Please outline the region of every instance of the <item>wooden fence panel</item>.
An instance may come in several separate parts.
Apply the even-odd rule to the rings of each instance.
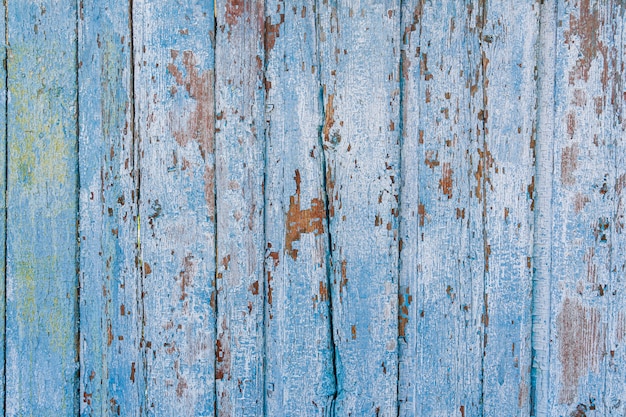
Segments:
[[[30,0],[2,2],[5,63],[0,69],[0,110],[6,117],[0,133],[0,236],[4,282],[0,284],[0,408],[4,415],[377,416],[622,416],[626,411],[626,309],[624,217],[626,175],[624,54],[626,11],[623,1],[385,0],[191,0],[79,0],[75,1]]]
[[[328,278],[330,262],[325,165],[320,127],[323,121],[319,81],[320,74],[317,48],[315,3],[311,0],[296,3],[279,0],[266,2],[265,44],[266,48],[266,68],[265,72],[267,136],[265,201],[266,263],[266,414],[274,416],[330,416],[336,388],[330,309],[332,287]]]
[[[77,93],[76,38],[77,12],[75,2],[40,1],[8,2],[8,42],[10,46],[7,69],[8,104],[7,109],[7,188],[6,353],[6,415],[41,415],[70,416],[78,414],[78,331],[77,222],[78,218],[77,139]]]
[[[210,415],[214,411],[215,315],[214,283],[215,269],[214,127],[214,54],[213,3],[204,1],[191,1],[184,4],[170,0],[149,1],[137,0],[133,2],[133,20],[135,67],[135,100],[139,147],[139,188],[141,293],[143,345],[145,352],[146,414],[151,415]]]

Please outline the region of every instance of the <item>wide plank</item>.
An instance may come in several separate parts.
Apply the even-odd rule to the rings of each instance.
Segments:
[[[265,203],[266,263],[266,313],[265,318],[266,338],[265,361],[266,384],[266,416],[330,416],[335,391],[335,379],[330,321],[329,246],[326,205],[324,159],[320,130],[322,119],[315,24],[315,3],[311,0],[286,3],[281,0],[266,1],[265,31],[266,67],[265,71],[267,136]]]
[[[152,415],[200,416],[213,414],[215,403],[214,367],[215,359],[215,232],[214,77],[214,7],[212,1],[190,1],[183,4],[173,0],[134,0],[133,5],[134,61],[136,122],[138,135],[140,188],[139,192],[141,293],[142,346],[145,350],[145,414]]]
[[[80,10],[78,40],[79,68],[78,72],[79,94],[80,233],[80,387],[81,415],[88,416],[122,415],[126,416],[141,415],[144,390],[140,306],[137,236],[137,186],[133,113],[132,68],[132,37],[129,1],[83,2]]]
[[[403,4],[402,95],[402,124],[403,128],[402,161],[400,284],[399,303],[399,340],[400,354],[399,395],[400,415],[472,416],[482,414],[482,368],[484,309],[484,277],[485,273],[483,207],[483,121],[480,116],[484,102],[479,36],[484,12],[477,2],[452,1],[442,5],[418,0]]]
[[[8,165],[7,192],[6,347],[6,415],[76,416],[78,412],[78,329],[77,220],[78,206],[77,127],[77,100],[76,31],[77,17],[76,2],[38,1],[7,2],[9,52],[7,62],[8,79],[7,138]]]
[[[400,151],[400,2],[395,0],[356,2],[344,1],[318,2],[318,30],[317,34],[324,115],[322,134],[325,158],[331,258],[332,262],[331,283],[333,334],[337,383],[337,396],[334,406],[335,416],[368,415],[392,416],[397,414],[398,365],[397,361],[398,238]]]
[[[265,249],[264,216],[265,135],[264,104],[264,2],[260,0],[216,0],[216,166],[217,202],[217,324],[216,377],[217,416],[255,416],[264,414],[264,269]]]

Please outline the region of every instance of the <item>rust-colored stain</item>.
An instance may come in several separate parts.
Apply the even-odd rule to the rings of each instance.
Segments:
[[[626,186],[626,174],[623,174],[618,177],[618,178],[615,185],[615,190],[618,195],[622,193],[622,192]]]
[[[189,254],[183,260],[182,270],[179,274],[180,285],[181,291],[180,300],[184,300],[188,296],[187,292],[187,288],[193,285],[193,279],[196,274],[196,264],[193,255]]]
[[[409,321],[409,307],[412,302],[412,296],[408,287],[398,293],[399,308],[398,327],[398,336],[402,337],[406,336],[406,327]]]
[[[321,281],[319,283],[319,289],[320,299],[322,302],[328,300],[328,289],[325,282]]]
[[[183,87],[189,96],[195,103],[184,123],[179,120],[180,115],[185,113],[178,109],[170,114],[170,119],[174,128],[173,135],[179,145],[184,147],[191,141],[197,142],[203,160],[207,162],[207,154],[214,152],[214,97],[213,82],[214,74],[212,69],[200,73],[197,67],[197,61],[193,51],[182,51],[182,62],[185,74],[174,62],[168,64],[167,69],[174,78],[177,85]],[[214,193],[214,174],[213,169],[209,164],[205,164],[204,183],[205,198],[209,212],[209,216],[213,219],[215,202]],[[179,55],[179,51],[171,50],[171,58],[176,61]]]
[[[280,20],[278,23],[274,24],[271,23],[271,17],[266,17],[265,26],[265,48],[266,52],[271,51],[274,47],[276,40],[280,34],[280,27],[285,21],[285,15],[280,13]]]
[[[420,226],[424,226],[426,213],[424,204],[418,204],[419,225]]]
[[[486,187],[486,183],[491,183],[490,179],[487,174],[489,169],[493,167],[493,159],[491,154],[488,148],[486,142],[484,145],[484,150],[478,149],[479,155],[480,157],[477,169],[475,175],[476,182],[475,195],[479,200],[483,198],[483,182]]]
[[[604,349],[603,337],[600,325],[600,314],[594,307],[586,307],[577,299],[566,298],[557,319],[558,335],[560,340],[559,347],[559,358],[562,366],[561,385],[559,395],[559,403],[570,404],[577,398],[579,378],[592,371],[597,373]]]
[[[272,305],[273,301],[273,293],[272,280],[273,278],[270,271],[267,271],[267,288],[268,286],[267,295],[267,301],[270,306]],[[272,318],[272,316],[269,317]]]
[[[229,345],[228,340],[228,330],[226,324],[226,319],[224,318],[221,326],[222,330],[216,342],[216,376],[215,376],[217,380],[223,380],[225,377],[230,380],[230,371],[231,361]]]
[[[351,327],[351,335],[353,340],[356,340],[356,327],[357,326],[353,325]]]
[[[254,295],[258,295],[259,293],[259,283],[260,282],[256,281],[249,286],[248,290]]]
[[[107,323],[107,346],[111,346],[112,342],[114,338],[112,330],[112,326],[110,320],[108,320]]]
[[[607,59],[608,49],[600,40],[600,30],[603,24],[598,7],[590,8],[590,0],[581,0],[578,10],[580,11],[577,19],[576,13],[570,13],[570,19],[569,30],[564,31],[565,41],[568,44],[572,44],[577,38],[579,41],[579,57],[574,68],[570,73],[569,80],[570,84],[573,84],[575,80],[583,80],[587,82],[589,78],[589,72],[593,61],[600,52],[603,57],[603,72],[601,78],[605,87],[608,79],[608,64]]]
[[[325,110],[325,118],[323,128],[323,137],[326,142],[330,141],[330,130],[335,123],[334,116],[334,106],[333,108],[334,94],[329,94],[327,100]]]
[[[287,214],[286,225],[285,250],[295,261],[297,258],[298,250],[293,248],[293,242],[298,241],[303,233],[314,233],[316,236],[324,233],[324,227],[325,211],[324,204],[321,198],[314,198],[311,202],[311,208],[303,210],[301,209],[300,194],[300,187],[301,179],[299,170],[295,170],[296,191],[296,195],[290,197],[290,206]]]
[[[575,184],[575,179],[573,174],[577,167],[577,162],[579,150],[576,142],[572,146],[564,148],[562,153],[561,164],[561,181],[564,185],[571,186]]]
[[[570,138],[572,138],[575,132],[576,126],[576,119],[574,113],[568,113],[566,119],[567,133]]]
[[[453,179],[452,178],[453,171],[451,167],[450,163],[443,163],[442,168],[442,177],[439,182],[439,187],[444,195],[447,195],[448,199],[452,198]]]
[[[132,362],[131,367],[131,373],[130,378],[131,382],[135,383],[135,379],[136,367],[135,362]]]
[[[145,275],[150,275],[152,272],[151,266],[146,262],[144,262],[143,265],[143,271]]]
[[[437,153],[436,151],[429,150],[425,152],[425,163],[429,168],[433,169],[438,166],[440,164],[437,158],[438,158]]]
[[[581,193],[577,193],[574,198],[574,210],[576,213],[580,213],[584,208],[586,204],[590,202],[590,200],[588,197]]]
[[[525,403],[527,403],[529,396],[529,389],[528,384],[522,381],[519,386],[518,395],[518,407],[521,409]]]
[[[244,11],[244,0],[227,0],[226,4],[226,8],[225,19],[228,25],[233,25],[237,24],[239,17],[241,17]]]
[[[348,282],[347,273],[347,260],[343,259],[341,263],[341,275],[340,288],[339,286],[340,292],[340,297],[341,297],[343,290],[346,286]]]

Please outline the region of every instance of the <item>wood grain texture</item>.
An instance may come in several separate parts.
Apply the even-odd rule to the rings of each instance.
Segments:
[[[210,415],[214,411],[215,305],[214,278],[215,274],[214,121],[214,52],[213,3],[209,1],[180,2],[169,0],[152,1],[136,0],[133,4],[133,21],[135,68],[135,96],[136,116],[139,138],[140,205],[141,291],[143,346],[145,350],[146,415]]]
[[[480,33],[481,62],[483,82],[483,142],[479,151],[480,158],[476,176],[480,175],[483,210],[483,230],[485,265],[483,385],[482,396],[484,415],[528,416],[530,411],[530,397],[533,225],[535,174],[534,164],[536,137],[536,52],[539,18],[539,5],[534,1],[519,1],[512,9],[509,2],[495,0],[484,3],[484,21]]]
[[[334,411],[336,415],[371,415],[390,416],[397,414],[397,333],[398,245],[400,126],[399,108],[400,98],[399,68],[400,54],[400,6],[398,1],[370,1],[356,4],[342,1],[323,1],[317,3],[321,82],[323,92],[324,120],[322,135],[325,156],[332,266],[331,276],[337,393]]]
[[[399,337],[400,343],[400,416],[422,415],[453,416],[482,415],[481,392],[481,378],[484,257],[482,211],[483,182],[478,182],[476,174],[480,158],[479,152],[483,126],[477,115],[483,105],[483,87],[480,65],[479,41],[476,25],[483,17],[477,3],[449,2],[444,8],[426,1],[407,2],[403,11],[404,22],[403,63],[403,126],[401,215],[402,249],[401,253]]]
[[[265,223],[267,245],[266,260],[266,366],[266,416],[330,416],[335,392],[335,375],[330,321],[329,242],[325,186],[324,158],[321,137],[322,114],[317,53],[315,4],[309,0],[287,3],[280,0],[266,2],[265,44],[266,48],[266,68],[265,72],[267,129]]]
[[[557,19],[561,22],[556,31],[556,59],[553,203],[551,317],[551,338],[554,342],[550,360],[549,415],[564,415],[594,410],[601,415],[624,414],[624,404],[604,400],[605,380],[612,358],[607,351],[607,342],[617,338],[609,333],[608,322],[614,320],[611,316],[622,291],[610,288],[613,254],[612,245],[619,237],[616,219],[615,193],[618,180],[616,176],[616,141],[623,140],[622,128],[614,124],[615,112],[621,110],[622,90],[616,74],[622,71],[620,49],[614,43],[615,33],[622,33],[623,4],[584,0],[579,2],[558,2]]]
[[[257,0],[217,0],[216,5],[216,114],[217,254],[218,265],[217,284],[217,326],[216,375],[217,416],[255,416],[264,414],[264,280],[265,237],[264,231],[265,122],[264,117],[264,2]]]
[[[0,68],[0,115],[5,114],[1,117],[0,130],[0,191],[0,224],[0,276],[4,277],[0,283],[0,370],[2,374],[0,377],[0,414],[5,414],[6,371],[6,349],[6,324],[5,320],[6,316],[6,239],[7,225],[6,221],[7,207],[6,201],[7,181],[7,172],[6,168],[7,158],[7,105],[6,64]],[[6,22],[6,5],[3,3],[0,7],[0,14],[5,17],[0,20],[0,33],[5,34],[5,45],[7,40]],[[7,47],[0,48],[0,59],[6,63],[7,53]]]
[[[80,228],[80,349],[81,355],[80,386],[81,416],[138,415],[142,414],[144,393],[143,361],[141,351],[141,326],[139,285],[137,235],[137,200],[133,120],[132,61],[132,39],[129,2],[113,1],[109,2],[83,2],[80,9],[79,24],[79,98]]]
[[[9,103],[7,111],[8,137],[7,237],[6,384],[6,415],[39,415],[72,416],[78,414],[77,287],[77,217],[78,213],[77,160],[77,130],[76,3],[43,1],[8,2],[8,40],[10,50],[7,62]]]

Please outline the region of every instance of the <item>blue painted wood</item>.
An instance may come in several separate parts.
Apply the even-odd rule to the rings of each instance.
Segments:
[[[547,415],[567,415],[595,410],[599,415],[618,415],[624,413],[624,403],[619,394],[612,399],[606,397],[606,378],[616,364],[611,341],[617,340],[616,333],[610,334],[609,322],[616,323],[615,313],[622,295],[619,287],[614,287],[612,268],[616,268],[613,245],[621,239],[621,226],[616,222],[616,187],[618,183],[616,145],[623,140],[623,128],[615,123],[615,113],[622,111],[623,87],[617,74],[622,72],[621,46],[615,44],[615,33],[623,33],[623,4],[584,0],[578,3],[562,2],[558,3],[556,38],[554,159],[552,237],[552,270],[550,338],[553,343],[550,353],[550,377]],[[621,355],[618,348],[618,364]]]
[[[532,282],[532,245],[535,175],[534,165],[536,136],[536,51],[539,17],[539,5],[534,1],[518,1],[512,10],[508,1],[493,0],[485,4],[484,21],[480,33],[480,57],[483,81],[483,114],[483,137],[478,168],[482,176],[483,229],[485,264],[483,387],[482,391],[483,415],[528,416],[530,411],[530,397]]]
[[[215,305],[214,279],[215,275],[214,120],[214,96],[213,3],[209,1],[191,1],[184,4],[170,0],[153,1],[135,0],[133,4],[133,22],[135,69],[134,93],[139,147],[139,207],[142,327],[142,344],[145,354],[145,414],[150,415],[210,415],[214,411]]]
[[[338,416],[357,415],[396,416],[398,376],[397,349],[398,245],[400,126],[399,108],[400,98],[400,3],[396,1],[369,1],[362,4],[341,1],[317,2],[320,75],[324,108],[322,135],[325,157],[332,267],[331,277],[337,390],[334,412]]]
[[[444,7],[428,2],[416,1],[406,3],[403,12],[403,126],[401,216],[401,237],[402,241],[399,304],[400,377],[399,384],[400,416],[423,415],[462,416],[482,415],[482,398],[481,370],[484,297],[483,292],[484,257],[482,213],[483,184],[479,165],[482,161],[479,151],[483,125],[477,116],[483,105],[483,96],[477,23],[481,21],[483,15],[476,2],[469,8],[463,1],[449,2]]]
[[[317,52],[315,3],[307,0],[288,4],[280,0],[266,2],[265,44],[266,48],[266,67],[265,71],[267,136],[266,169],[265,228],[267,244],[266,267],[266,351],[266,416],[330,416],[335,390],[335,376],[330,322],[329,241],[326,206],[324,159],[321,138],[322,113]]]
[[[139,299],[139,275],[136,263],[139,254],[137,246],[137,186],[133,114],[132,67],[132,35],[128,1],[83,2],[80,9],[78,42],[79,46],[79,110],[80,218],[80,409],[83,416],[142,415],[144,391],[143,362],[141,351],[141,321]]]
[[[7,62],[9,98],[7,112],[8,137],[7,219],[6,322],[6,415],[39,415],[74,416],[78,413],[77,288],[77,199],[77,127],[76,4],[72,2],[41,1],[8,2],[8,42],[10,49]]]
[[[217,320],[216,377],[217,416],[255,416],[264,414],[264,280],[265,237],[264,232],[265,122],[264,117],[264,2],[257,0],[217,0],[216,5],[216,164],[217,204]]]

